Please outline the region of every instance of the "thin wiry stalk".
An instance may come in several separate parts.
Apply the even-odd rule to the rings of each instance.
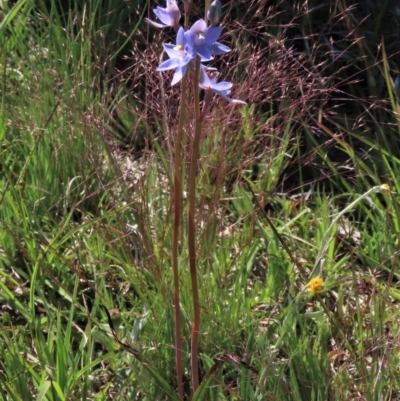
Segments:
[[[194,315],[194,319],[192,325],[191,350],[191,361],[192,379],[193,393],[195,393],[199,385],[198,362],[198,339],[200,324],[200,314],[196,264],[195,229],[195,207],[196,185],[196,179],[197,161],[199,157],[199,147],[202,123],[200,111],[199,88],[200,57],[197,57],[195,69],[193,74],[195,118],[195,133],[193,143],[191,160],[189,178],[189,201],[188,224],[188,245],[190,269],[192,288],[192,294]]]
[[[187,90],[187,77],[185,76],[182,81],[181,92],[182,93],[181,97],[180,116],[175,148],[174,173],[174,190],[173,195],[174,217],[173,243],[172,256],[172,262],[174,281],[174,302],[175,324],[175,345],[176,365],[178,392],[180,398],[182,401],[184,396],[183,385],[182,350],[180,314],[179,270],[178,267],[178,254],[181,207],[181,156],[182,148],[183,128],[186,118]]]
[[[204,20],[207,21],[207,12],[210,6],[210,0],[205,0],[205,7],[204,16]]]

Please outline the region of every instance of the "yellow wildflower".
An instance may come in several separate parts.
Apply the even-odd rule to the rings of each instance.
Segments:
[[[316,278],[311,279],[309,283],[307,284],[308,290],[310,294],[314,295],[324,289],[324,280],[318,277],[314,277]]]
[[[388,184],[384,184],[380,186],[380,192],[385,195],[390,195],[391,193],[390,186]]]

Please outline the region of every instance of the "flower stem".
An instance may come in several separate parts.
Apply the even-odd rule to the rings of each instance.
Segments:
[[[198,340],[200,324],[200,314],[196,264],[195,229],[195,211],[196,189],[196,177],[197,163],[199,156],[199,148],[201,132],[202,122],[200,110],[199,85],[200,57],[197,57],[195,65],[193,85],[194,85],[195,126],[195,133],[193,142],[189,178],[189,200],[188,223],[188,241],[189,259],[192,288],[192,293],[194,317],[192,325],[191,348],[191,362],[192,378],[193,394],[197,391],[199,384],[198,359]]]
[[[210,6],[211,1],[209,0],[205,0],[205,10],[204,19],[207,23],[207,12]]]
[[[175,146],[174,169],[174,181],[173,198],[174,214],[173,237],[172,261],[174,288],[174,303],[175,325],[175,351],[177,382],[179,399],[184,400],[183,378],[182,355],[181,323],[180,320],[180,301],[179,278],[178,260],[179,248],[179,237],[181,217],[181,195],[182,191],[181,186],[181,160],[183,132],[183,128],[186,119],[187,97],[187,77],[185,76],[182,81],[181,88],[181,98],[179,124],[178,129]]]

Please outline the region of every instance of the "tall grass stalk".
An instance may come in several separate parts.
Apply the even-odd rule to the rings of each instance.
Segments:
[[[199,87],[200,57],[197,57],[195,67],[193,73],[194,102],[195,112],[195,132],[192,146],[190,168],[189,172],[188,227],[188,245],[189,257],[190,273],[192,288],[193,312],[193,316],[191,344],[191,359],[192,379],[193,393],[197,391],[199,384],[198,361],[198,342],[200,326],[200,311],[198,285],[197,279],[196,232],[195,216],[196,204],[196,180],[200,147],[200,142],[202,123],[200,108]]]
[[[179,397],[183,400],[184,395],[183,386],[182,348],[181,329],[180,291],[179,286],[179,266],[178,262],[179,252],[179,240],[181,220],[182,192],[181,177],[182,179],[182,155],[183,127],[186,121],[187,109],[187,75],[182,79],[181,90],[181,98],[179,124],[176,138],[174,158],[174,185],[173,194],[174,220],[173,233],[172,256],[172,262],[174,281],[174,301],[175,323],[175,341],[176,363],[176,367],[178,390]]]

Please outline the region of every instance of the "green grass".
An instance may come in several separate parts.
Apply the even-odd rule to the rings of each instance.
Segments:
[[[389,15],[388,0],[369,22],[358,45],[350,27],[362,18],[361,9],[349,10],[350,2],[336,1],[337,9],[306,12],[276,8],[264,19],[255,13],[257,2],[245,9],[233,2],[225,8],[227,32],[224,41],[234,40],[241,51],[233,51],[223,69],[228,79],[236,83],[234,97],[246,99],[251,105],[233,109],[218,100],[213,105],[201,144],[197,191],[196,239],[201,321],[199,349],[201,384],[196,394],[191,393],[190,341],[193,312],[186,229],[182,229],[179,252],[184,388],[187,400],[290,400],[400,400],[399,349],[399,205],[398,102],[395,85],[397,41],[390,46],[382,40],[392,33],[383,20]],[[0,3],[0,307],[0,400],[179,400],[175,370],[172,256],[173,218],[171,204],[172,154],[176,98],[164,76],[165,100],[160,100],[160,78],[154,70],[159,60],[161,37],[141,21],[147,14],[147,4],[108,1],[76,2],[64,9],[58,1]],[[354,44],[345,50],[352,59],[350,68],[329,60],[318,66],[325,49],[327,31],[342,45],[341,34]],[[307,292],[307,282],[317,275],[325,279],[325,289],[314,297]],[[310,38],[290,50],[290,42],[298,33]],[[239,29],[227,12],[232,12],[248,30]],[[353,68],[366,74],[365,82],[357,81]],[[394,193],[383,194],[381,184],[389,184]],[[187,203],[184,196],[184,223],[186,228]],[[379,94],[373,81],[382,83]]]

